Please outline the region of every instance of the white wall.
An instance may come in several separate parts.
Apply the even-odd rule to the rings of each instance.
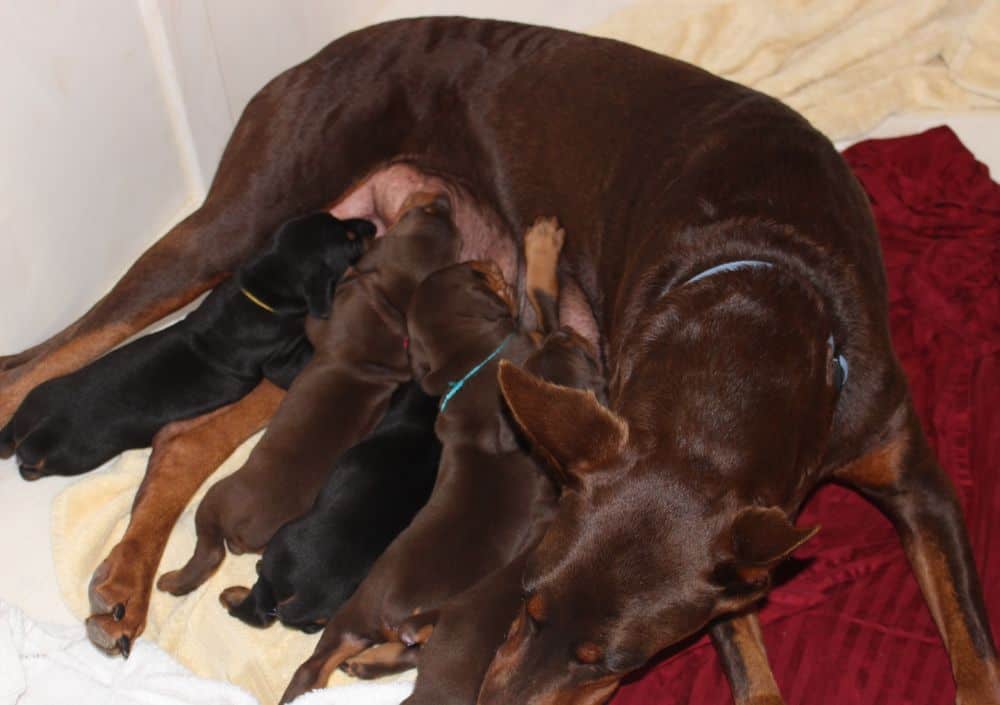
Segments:
[[[0,352],[12,352],[59,329],[92,303],[108,286],[110,274],[120,272],[190,199],[190,189],[178,157],[172,127],[137,5],[117,2],[63,3],[52,0],[3,1],[0,5],[0,76],[4,97],[0,121],[0,228],[5,276],[0,279],[0,305],[3,309],[3,324],[0,328]]]
[[[0,243],[6,275],[0,278],[0,354],[15,352],[54,333],[83,313],[151,242],[200,201],[237,116],[257,89],[280,71],[307,58],[333,38],[367,24],[400,17],[436,14],[487,16],[582,29],[596,23],[629,0],[589,0],[566,5],[525,0],[387,0],[368,2],[329,0],[1,0],[0,5],[0,81],[5,93],[0,118]]]

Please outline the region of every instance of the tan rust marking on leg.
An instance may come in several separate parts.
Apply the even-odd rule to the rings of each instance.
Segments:
[[[134,640],[143,631],[154,577],[171,531],[177,519],[200,485],[243,441],[264,426],[285,392],[266,380],[242,400],[197,418],[169,424],[156,435],[146,474],[135,499],[129,524],[122,539],[96,569],[89,588],[92,615],[88,620],[88,634],[97,646],[113,651],[122,635]],[[112,614],[118,605],[124,605],[124,613],[116,619]]]
[[[888,488],[894,486],[900,479],[904,460],[908,446],[908,441],[905,434],[901,433],[888,442],[849,464],[835,471],[834,476],[846,480],[856,485],[869,488]]]
[[[730,683],[734,701],[738,705],[783,705],[783,700],[769,663],[758,619],[755,613],[733,616],[727,621],[713,626],[711,633],[724,670]]]
[[[415,667],[419,649],[410,648],[399,642],[387,642],[370,648],[345,662],[343,670],[354,677],[368,679],[375,678],[401,672]]]
[[[307,691],[325,687],[333,671],[346,661],[371,646],[371,641],[343,633],[336,636],[328,636],[331,632],[325,631],[311,657],[298,667],[279,702],[283,704],[290,702]]]
[[[318,672],[318,676],[316,680],[315,687],[326,687],[330,677],[335,669],[352,657],[360,653],[369,646],[369,642],[351,637],[344,637],[339,647],[324,660]]]
[[[1000,671],[996,658],[983,658],[975,647],[950,577],[947,559],[935,545],[917,535],[909,541],[908,550],[912,567],[929,608],[950,656],[957,692],[957,705],[997,705],[1000,701]]]

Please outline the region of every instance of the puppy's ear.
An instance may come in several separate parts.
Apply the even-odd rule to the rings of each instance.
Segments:
[[[342,225],[348,232],[353,234],[357,237],[365,238],[372,237],[376,234],[377,228],[375,224],[368,220],[357,218],[354,218],[341,221]]]
[[[579,479],[589,471],[621,452],[629,437],[626,423],[599,402],[593,392],[548,383],[504,360],[499,365],[499,386],[515,421],[539,453],[548,460],[569,479]]]
[[[784,511],[777,507],[761,507],[753,506],[741,510],[734,519],[730,529],[729,541],[732,558],[728,563],[734,578],[751,585],[767,581],[771,569],[817,533],[821,527],[800,528],[793,525]]]

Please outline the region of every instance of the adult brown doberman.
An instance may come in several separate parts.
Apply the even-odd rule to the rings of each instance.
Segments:
[[[593,315],[610,378],[610,409],[588,408],[570,439],[535,418],[540,398],[557,411],[566,393],[512,372],[504,376],[507,393],[529,435],[569,470],[559,517],[528,565],[530,596],[479,696],[482,702],[591,703],[606,700],[621,677],[652,654],[710,623],[739,702],[780,702],[753,617],[718,621],[726,614],[747,608],[766,591],[768,568],[809,534],[789,524],[812,486],[835,477],[870,497],[895,522],[951,657],[960,704],[1000,703],[996,654],[956,494],[926,445],[888,336],[885,279],[874,225],[864,194],[829,141],[793,111],[770,98],[677,61],[608,40],[520,24],[452,18],[433,18],[386,23],[345,36],[271,82],[249,103],[234,132],[204,204],[141,257],[114,289],[79,321],[40,346],[3,360],[1,419],[40,381],[71,371],[223,279],[265,243],[268,232],[294,214],[329,205],[335,214],[386,222],[410,191],[442,189],[451,195],[467,258],[494,259],[512,283],[522,280],[515,238],[540,214],[554,214],[570,234],[565,251],[562,320],[578,329]],[[693,281],[722,263],[744,265]],[[609,548],[615,561],[597,560]]]

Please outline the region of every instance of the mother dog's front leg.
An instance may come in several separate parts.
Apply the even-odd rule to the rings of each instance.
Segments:
[[[961,509],[951,481],[936,462],[924,438],[911,405],[902,410],[903,424],[884,444],[836,473],[836,477],[854,487],[885,512],[897,529],[915,575],[948,651],[956,684],[958,705],[1000,705],[1000,668]]]
[[[716,623],[710,628],[709,632],[732,690],[733,699],[736,705],[784,705],[783,700],[769,664],[758,619],[754,612],[731,617]]]
[[[92,614],[87,621],[87,633],[93,643],[110,652],[118,652],[127,657],[132,643],[144,630],[153,580],[172,529],[181,513],[203,481],[244,441],[265,425],[285,393],[267,380],[241,400],[198,418],[173,423],[163,428],[153,440],[153,450],[144,479],[137,494],[129,524],[122,539],[94,572],[89,591]]]

